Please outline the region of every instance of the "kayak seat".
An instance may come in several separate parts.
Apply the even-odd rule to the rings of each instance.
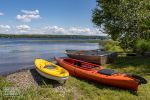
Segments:
[[[98,73],[106,75],[110,75],[109,76],[117,73],[117,72],[111,69],[101,69],[103,70],[99,70]]]
[[[95,66],[85,65],[80,62],[74,62],[74,66],[75,65],[82,68],[91,69],[97,67]]]
[[[45,66],[45,68],[49,69],[53,69],[57,66],[49,65],[47,66]]]
[[[79,66],[81,66],[81,63],[79,62],[74,62],[74,65]]]

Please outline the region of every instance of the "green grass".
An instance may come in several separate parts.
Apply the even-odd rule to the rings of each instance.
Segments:
[[[48,80],[48,79],[43,78],[43,82],[42,82],[40,87],[36,89],[31,87],[31,88],[22,91],[20,95],[15,97],[15,100],[60,100],[150,100],[150,56],[149,58],[147,57],[138,56],[136,57],[118,57],[118,59],[112,64],[104,65],[105,67],[114,69],[122,72],[138,74],[139,75],[141,75],[148,80],[148,84],[143,85],[139,86],[139,90],[136,92],[131,91],[129,90],[125,90],[117,88],[104,85],[90,81],[82,79],[81,79],[71,76],[69,78],[65,85],[64,83],[63,88],[57,87],[58,89],[57,90],[53,88],[56,84],[58,82]],[[0,81],[0,87],[9,86],[9,83],[2,78]],[[6,99],[8,99],[8,97],[3,97]]]

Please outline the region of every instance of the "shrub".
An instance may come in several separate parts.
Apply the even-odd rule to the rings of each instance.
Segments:
[[[138,40],[136,43],[136,47],[135,45],[136,49],[135,51],[142,54],[145,52],[149,52],[148,51],[150,52],[150,41],[145,40],[141,39],[142,40]]]
[[[106,41],[101,41],[100,44],[101,45],[103,46],[104,50],[108,51],[119,52],[124,52],[124,50],[120,47],[119,42],[111,40],[104,40]]]

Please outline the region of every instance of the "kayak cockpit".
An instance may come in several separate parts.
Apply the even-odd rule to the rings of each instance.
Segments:
[[[66,59],[68,58],[64,59],[64,61],[72,65],[73,65],[78,68],[83,69],[89,70],[98,69],[96,68],[101,69],[99,65],[87,63],[88,62],[83,62],[78,60],[72,59]]]
[[[44,67],[44,68],[49,69],[50,69],[50,70],[55,68],[57,66],[51,65],[47,65],[45,66]]]

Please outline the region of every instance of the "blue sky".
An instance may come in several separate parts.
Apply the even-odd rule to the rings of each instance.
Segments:
[[[0,3],[0,33],[7,33],[12,34],[10,33],[21,34],[71,34],[80,35],[78,34],[85,35],[96,35],[100,33],[95,27],[93,23],[91,21],[92,10],[96,7],[96,0],[1,0]]]

